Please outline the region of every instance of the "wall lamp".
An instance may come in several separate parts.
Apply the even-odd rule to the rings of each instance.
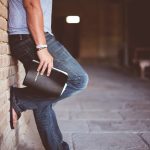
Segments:
[[[66,18],[66,22],[70,24],[76,24],[80,23],[80,17],[78,16],[67,16]]]

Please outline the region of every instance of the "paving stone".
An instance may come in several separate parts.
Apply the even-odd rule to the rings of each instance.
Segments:
[[[73,134],[73,141],[74,149],[77,150],[149,150],[148,146],[142,141],[140,137],[135,134],[126,134],[120,133],[122,134],[116,134],[109,133],[105,134]]]
[[[57,111],[59,110],[55,111],[56,113],[57,118],[60,120],[69,120],[69,111]]]
[[[144,138],[147,143],[148,143],[150,149],[150,133],[143,133],[141,136]]]
[[[150,111],[135,111],[131,110],[133,111],[120,111],[121,116],[126,120],[148,120],[146,119],[150,120]]]
[[[135,132],[139,133],[140,132],[150,132],[150,120],[140,121],[136,120],[124,121],[125,120],[121,121],[107,120],[109,121],[89,121],[88,124],[90,132],[98,133],[105,132],[113,132],[111,133],[120,132],[118,133],[122,132],[122,133],[126,132],[130,133]]]
[[[114,110],[123,109],[125,104],[121,102],[114,103],[116,102],[113,101],[109,102],[111,101],[97,101],[99,100],[96,101],[92,102],[94,101],[83,102],[82,100],[81,104],[81,108],[84,110]]]
[[[91,101],[83,101],[79,102],[81,103],[81,108],[84,110],[112,110],[110,111],[119,110],[133,110],[131,111],[136,110],[150,110],[150,101],[144,101],[144,102],[140,100],[135,102],[125,102],[127,101],[122,102],[121,100],[116,101],[118,100],[107,101],[105,100],[102,101],[98,100],[93,101],[93,100]]]
[[[79,121],[65,120],[61,121],[63,120],[60,120],[58,121],[61,131],[67,133],[88,133],[89,131],[88,125],[86,121]]]
[[[131,103],[126,103],[124,107],[124,109],[129,110],[135,111],[140,110],[150,110],[150,103],[144,102],[144,104],[142,100],[141,102],[137,103],[139,102],[134,103],[136,102],[133,103],[129,102]]]
[[[118,112],[104,111],[71,111],[70,114],[72,120],[122,120],[122,118]]]
[[[118,91],[116,93],[106,92],[110,90],[100,91],[100,90],[97,92],[96,92],[93,90],[88,90],[90,91],[86,91],[88,92],[83,94],[84,93],[82,93],[76,97],[80,97],[80,101],[89,102],[99,101],[112,102],[110,101],[117,102],[140,102],[145,103],[143,102],[149,103],[150,101],[149,97],[150,97],[148,94],[147,94],[140,96],[137,95],[135,98],[135,96],[137,93],[130,95],[129,96],[127,91],[127,93],[125,93]],[[133,90],[131,89],[130,89],[131,91]]]
[[[81,107],[79,101],[77,101],[77,99],[73,97],[72,96],[69,100],[68,98],[57,103],[54,107],[55,110],[65,110],[63,111],[72,110],[81,110]]]

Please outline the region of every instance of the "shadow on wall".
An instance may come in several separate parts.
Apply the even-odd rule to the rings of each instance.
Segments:
[[[23,145],[18,145],[17,150],[34,150],[34,149],[27,146],[27,144],[21,144]]]
[[[18,150],[44,150],[43,146],[42,145],[38,131],[36,126],[35,121],[32,110],[30,110],[26,111],[26,112],[22,114],[22,116],[19,121],[17,126],[19,127],[15,130],[15,136],[16,140],[15,138],[17,149]]]
[[[3,139],[3,135],[0,135],[0,147],[1,147]]]

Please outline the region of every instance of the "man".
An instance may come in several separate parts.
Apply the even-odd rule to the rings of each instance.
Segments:
[[[12,56],[16,58],[22,62],[24,66],[26,71],[27,71],[33,59],[39,59],[40,63],[37,69],[42,75],[45,71],[49,77],[51,70],[53,66],[57,68],[65,71],[68,73],[69,77],[66,90],[64,92],[57,100],[58,101],[65,98],[70,96],[86,88],[88,83],[88,75],[80,65],[70,54],[65,48],[65,47],[58,42],[55,38],[51,30],[51,20],[52,4],[52,0],[9,0],[9,10],[8,25],[9,43]],[[28,109],[32,109],[33,111],[37,127],[43,144],[46,150],[69,150],[69,147],[67,143],[63,141],[63,138],[58,126],[56,117],[52,107],[54,102],[57,102],[44,97],[33,91],[28,87],[23,88],[11,87],[10,96],[10,124],[12,129],[16,128],[17,121],[20,117],[22,112]]]

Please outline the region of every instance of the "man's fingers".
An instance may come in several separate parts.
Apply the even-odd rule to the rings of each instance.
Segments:
[[[45,72],[46,71],[47,76],[49,76],[51,72],[51,70],[53,66],[53,57],[49,56],[51,55],[46,55],[45,59],[44,56],[40,58],[38,59],[40,59],[40,63],[37,69],[38,73],[39,71],[42,76]]]
[[[48,65],[47,63],[44,63],[42,67],[41,74],[42,75],[43,75]]]
[[[40,62],[40,63],[37,69],[38,73],[40,71],[44,63],[45,62]]]
[[[48,65],[47,76],[50,76],[51,70],[52,68],[52,64],[50,62]]]

